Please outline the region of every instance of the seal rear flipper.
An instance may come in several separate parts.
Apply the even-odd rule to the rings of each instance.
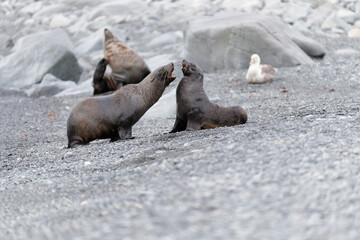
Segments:
[[[183,120],[177,117],[176,116],[176,120],[172,130],[168,133],[173,133],[186,130],[187,125],[186,121]]]
[[[120,139],[124,140],[129,139],[134,139],[134,137],[132,137],[132,127],[126,129],[122,129],[118,130],[118,134]]]
[[[114,142],[120,140],[121,140],[118,132],[114,131],[116,132],[113,132],[113,133],[110,138],[111,138],[110,141],[110,142]]]
[[[74,140],[68,143],[68,148],[74,148],[79,146],[80,145],[84,145],[86,144],[82,141],[78,140]]]

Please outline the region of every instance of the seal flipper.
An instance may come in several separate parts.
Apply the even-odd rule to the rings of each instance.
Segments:
[[[183,120],[178,117],[176,117],[176,120],[172,130],[168,133],[173,133],[186,130],[187,123],[185,123],[187,122]]]
[[[196,130],[200,130],[202,126],[202,122],[203,116],[204,115],[200,108],[194,108],[193,110],[188,113],[188,117],[186,130],[189,131]]]
[[[68,143],[68,148],[74,148],[79,146],[80,145],[84,145],[86,144],[82,141],[78,140],[74,140]]]
[[[108,64],[107,60],[103,58],[103,59],[100,60],[97,66],[93,76],[93,83],[94,91],[93,93],[94,95],[103,93],[108,91],[107,82],[105,78],[104,80],[106,68]]]
[[[116,130],[115,133],[114,131],[112,135],[111,133],[111,138],[110,142],[114,142],[120,140],[120,137],[118,132]]]
[[[194,119],[189,118],[187,122],[187,126],[186,129],[187,131],[200,130],[202,126],[202,125],[201,121]]]
[[[125,129],[120,129],[118,132],[119,138],[123,140],[130,139],[134,139],[134,137],[132,137],[132,127]]]

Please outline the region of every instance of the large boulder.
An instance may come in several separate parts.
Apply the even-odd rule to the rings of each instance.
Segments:
[[[276,67],[288,67],[303,64],[309,64],[313,63],[312,57],[323,57],[325,54],[325,48],[313,40],[294,30],[288,25],[281,21],[278,17],[250,14],[235,14],[231,15],[222,15],[209,18],[207,17],[191,21],[188,25],[185,34],[185,54],[186,58],[200,65],[205,72],[213,71],[218,69],[247,68],[252,54],[256,53],[261,56],[262,62],[270,64]]]
[[[83,81],[79,83],[75,86],[64,90],[55,95],[55,97],[59,97],[76,95],[89,96],[89,97],[93,95],[94,87],[93,89],[92,83],[93,79],[91,78],[84,81]]]
[[[35,84],[29,89],[25,91],[26,94],[31,97],[36,97],[47,96],[47,97],[56,95],[66,89],[73,88],[76,86],[76,83],[72,81],[63,81],[55,77],[54,75],[50,74],[46,74],[42,80],[40,84]]]
[[[123,0],[121,1],[111,1],[103,3],[97,6],[93,11],[89,13],[90,19],[94,19],[101,16],[129,16],[140,11],[145,10],[147,6],[146,2],[139,0]]]
[[[61,29],[43,32],[26,36],[18,40],[13,49],[13,53],[0,60],[0,84],[4,87],[24,87],[29,86],[35,83],[39,83],[46,73],[50,73],[62,80],[71,80],[77,82],[79,81],[82,70],[73,52],[74,48],[72,43],[67,33]]]

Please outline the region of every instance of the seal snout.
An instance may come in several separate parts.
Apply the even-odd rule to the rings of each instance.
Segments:
[[[184,59],[182,62],[182,67],[184,68],[189,66],[189,62],[188,61]]]
[[[108,29],[106,27],[104,30],[104,42],[108,42],[106,41],[113,39],[114,37],[113,33]]]
[[[172,62],[168,64],[166,68],[167,73],[167,77],[170,81],[171,82],[175,80],[176,78],[176,76],[172,76],[172,74],[174,70],[174,65]]]
[[[184,59],[182,62],[182,71],[184,74],[190,71],[190,62],[188,62],[188,61]]]

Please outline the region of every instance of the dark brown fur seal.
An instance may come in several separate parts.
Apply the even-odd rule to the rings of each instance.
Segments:
[[[203,88],[203,80],[204,76],[202,70],[194,64],[183,59],[182,65],[182,69],[184,76],[180,82],[176,90],[177,112],[176,120],[173,128],[170,132],[175,132],[187,130],[195,130],[243,124],[247,121],[247,115],[244,109],[238,106],[232,107],[222,107],[216,104],[210,102]]]
[[[77,104],[73,109],[68,119],[67,124],[68,147],[70,148],[80,144],[85,144],[93,140],[98,139],[111,138],[111,142],[121,139],[127,139],[132,138],[132,127],[152,105],[156,103],[161,96],[166,87],[176,78],[172,76],[175,64],[171,63],[167,65],[159,68],[148,75],[144,80],[137,84],[130,84],[123,87],[116,91],[111,95],[95,97],[86,99]]]

